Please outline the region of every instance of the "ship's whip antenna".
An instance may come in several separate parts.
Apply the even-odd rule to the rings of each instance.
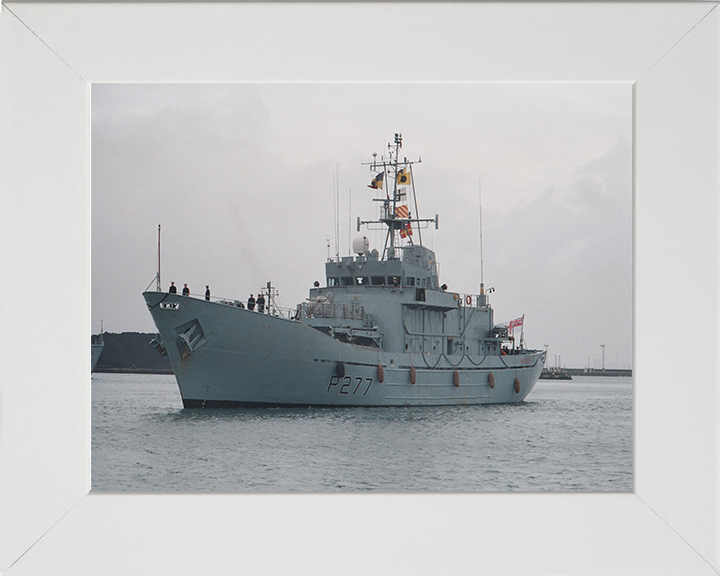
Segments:
[[[412,162],[409,167],[411,178],[412,192],[414,201],[415,209],[415,217],[419,219],[419,214],[417,202],[417,197],[415,191],[415,182],[414,175],[412,169]],[[419,223],[417,229],[418,233],[419,241],[420,246],[424,245],[422,244],[422,235]]]
[[[336,258],[339,262],[339,216],[340,211],[339,202],[339,168],[336,163],[335,188],[335,242]]]
[[[480,261],[481,283],[481,291],[483,290],[484,286],[483,256],[483,252],[482,233],[483,232],[482,225],[482,210],[481,187],[481,180],[479,177],[479,222],[480,244]]]
[[[157,291],[161,293],[161,226],[159,223],[158,228],[158,259],[157,280]]]

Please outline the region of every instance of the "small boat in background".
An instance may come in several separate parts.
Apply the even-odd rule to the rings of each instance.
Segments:
[[[556,380],[572,380],[572,376],[567,372],[563,370],[558,368],[554,369],[543,369],[540,375],[539,379]]]
[[[560,366],[559,356],[555,356],[555,366],[553,367],[543,369],[538,379],[559,380],[572,380],[572,376],[565,370]]]

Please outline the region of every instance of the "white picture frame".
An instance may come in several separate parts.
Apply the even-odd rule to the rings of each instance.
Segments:
[[[343,574],[412,575],[497,574],[717,574],[720,570],[720,520],[717,337],[719,60],[717,2],[619,3],[358,4],[246,3],[7,3],[0,14],[0,389],[2,467],[0,481],[0,570],[9,574]],[[634,491],[627,494],[90,494],[90,85],[94,82],[159,82],[461,81],[631,82],[635,84],[634,203]]]

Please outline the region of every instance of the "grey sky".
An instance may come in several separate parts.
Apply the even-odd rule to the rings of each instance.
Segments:
[[[323,282],[328,238],[335,255],[334,204],[335,173],[339,174],[340,255],[347,255],[356,217],[376,219],[375,192],[367,187],[373,174],[361,163],[386,152],[395,131],[404,134],[403,153],[411,160],[423,159],[413,168],[421,218],[440,217],[440,230],[423,230],[423,242],[437,251],[441,280],[453,291],[477,294],[480,282],[478,182],[482,181],[484,282],[497,290],[490,296],[497,322],[526,315],[525,336],[529,347],[549,346],[549,364],[559,354],[567,367],[600,366],[601,344],[606,344],[606,367],[630,367],[632,359],[632,91],[631,84],[374,84],[92,85],[92,309],[94,333],[103,319],[106,331],[155,331],[140,294],[155,277],[157,261],[157,225],[162,224],[162,289],[173,281],[199,295],[209,283],[213,295],[244,300],[270,280],[278,287],[282,306],[291,307],[304,299],[314,280]],[[380,234],[370,233],[371,248],[382,241]]]

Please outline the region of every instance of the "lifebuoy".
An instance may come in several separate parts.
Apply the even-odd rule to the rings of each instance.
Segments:
[[[416,370],[414,366],[411,366],[410,373],[410,380],[413,385],[416,383]]]
[[[471,295],[467,295],[466,298],[466,303],[468,306],[471,305],[472,301],[472,299]]]
[[[519,378],[516,377],[514,381],[514,389],[515,393],[519,393],[520,389],[520,383]]]
[[[378,365],[377,374],[379,383],[383,383],[384,379],[384,372],[383,367],[381,363],[379,363]]]
[[[494,375],[491,371],[488,375],[488,382],[491,389],[494,389],[495,385],[495,382]]]
[[[459,387],[459,374],[457,368],[454,372],[453,377],[453,383],[455,387]]]

